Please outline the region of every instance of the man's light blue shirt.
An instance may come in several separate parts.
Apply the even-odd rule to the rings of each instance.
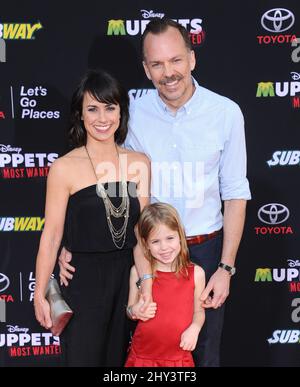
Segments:
[[[238,105],[229,99],[200,86],[194,79],[195,92],[190,100],[174,114],[161,99],[156,90],[152,91],[131,103],[129,130],[125,143],[125,147],[145,153],[151,161],[151,201],[167,202],[176,208],[182,220],[188,236],[211,233],[223,227],[223,217],[221,211],[221,200],[240,199],[251,199],[248,181],[246,177],[246,153],[243,115]]]

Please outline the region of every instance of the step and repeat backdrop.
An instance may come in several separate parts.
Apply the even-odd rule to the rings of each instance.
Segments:
[[[227,303],[222,348],[222,366],[299,366],[300,352],[300,261],[299,238],[300,217],[299,194],[300,136],[300,5],[298,1],[257,1],[247,2],[223,1],[215,3],[200,1],[156,1],[140,0],[104,2],[91,0],[78,5],[55,1],[37,2],[4,2],[0,10],[0,316],[0,366],[56,366],[60,364],[61,350],[59,338],[42,329],[35,320],[32,303],[35,284],[35,260],[44,219],[45,182],[52,162],[68,150],[66,131],[68,126],[70,97],[80,78],[87,68],[101,67],[108,70],[120,79],[127,89],[132,100],[148,92],[153,86],[146,78],[142,67],[140,51],[140,37],[146,25],[153,17],[165,15],[178,21],[188,29],[198,63],[193,74],[201,85],[232,99],[240,105],[245,117],[248,160],[248,172],[253,198],[248,204],[245,230],[237,260],[237,274],[232,279],[231,293]]]

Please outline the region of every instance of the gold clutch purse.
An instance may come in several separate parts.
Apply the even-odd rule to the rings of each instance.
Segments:
[[[73,314],[73,312],[63,298],[58,284],[56,278],[51,278],[49,281],[46,293],[46,298],[49,303],[50,307],[50,311],[52,322],[52,326],[50,329],[54,336],[59,336],[69,321]]]

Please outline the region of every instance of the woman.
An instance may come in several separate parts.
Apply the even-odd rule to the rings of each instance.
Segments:
[[[134,230],[140,211],[148,201],[149,162],[146,156],[120,147],[124,141],[127,133],[128,113],[128,96],[117,80],[104,71],[89,70],[83,77],[72,98],[70,137],[75,148],[52,164],[48,177],[45,216],[45,224],[40,243],[36,266],[36,285],[34,302],[36,318],[44,328],[51,328],[49,305],[45,297],[45,291],[56,261],[63,234],[65,247],[72,253],[76,268],[72,283],[63,291],[64,297],[75,313],[62,335],[64,362],[66,366],[122,366],[125,360],[129,329],[124,310],[127,301],[129,272],[132,264],[133,252],[136,241]]]

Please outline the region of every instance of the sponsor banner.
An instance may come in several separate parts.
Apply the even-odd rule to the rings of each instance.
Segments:
[[[33,24],[27,23],[9,23],[5,22],[7,23],[0,23],[0,38],[4,39],[5,40],[31,40],[35,39],[37,31],[41,30],[43,27],[41,23],[37,22]]]
[[[291,43],[296,39],[296,35],[291,30],[295,23],[295,17],[293,12],[287,9],[283,8],[274,8],[265,12],[261,17],[261,25],[263,30],[266,31],[264,34],[257,36],[257,40],[260,45],[274,45],[287,43]]]
[[[273,153],[273,154],[271,159],[267,161],[267,163],[269,167],[280,166],[299,166],[300,162],[300,150],[278,150]]]
[[[55,110],[51,109],[43,110],[39,109],[39,104],[45,104],[45,100],[48,95],[48,89],[40,85],[36,85],[31,87],[27,87],[23,85],[18,88],[13,88],[11,95],[12,100],[15,96],[17,105],[20,111],[18,118],[25,119],[59,119],[61,114],[60,110]],[[15,105],[14,101],[12,101],[12,105]]]
[[[257,268],[256,270],[254,282],[291,282],[295,280],[295,279],[300,280],[300,270],[297,268]]]
[[[297,109],[300,105],[300,97],[297,95],[300,94],[300,73],[296,72],[291,72],[290,74],[293,81],[262,81],[257,84],[256,95],[257,98],[272,98],[281,97],[279,98],[289,97],[292,102],[292,106]]]
[[[161,18],[165,16],[165,12],[158,12],[151,10],[146,10],[142,9],[140,12],[140,16],[134,19],[125,20],[121,18],[111,19],[107,21],[107,32],[106,32],[108,36],[138,36],[142,35],[147,25],[151,20],[152,18],[157,17]],[[203,19],[198,17],[191,18],[180,18],[172,19],[176,21],[185,27],[189,33],[192,45],[197,46],[201,45],[205,39],[205,33],[203,29]]]
[[[292,234],[294,233],[293,228],[289,225],[281,225],[288,220],[290,216],[290,212],[288,208],[284,205],[279,203],[270,203],[264,205],[259,209],[257,214],[258,218],[261,222],[265,224],[265,226],[258,226],[254,227],[255,233],[257,235],[277,235]]]
[[[40,217],[0,217],[0,232],[23,232],[42,231],[45,221],[45,219]]]
[[[298,292],[300,289],[300,263],[299,259],[288,259],[287,262],[288,267],[279,268],[261,267],[256,269],[254,280],[254,282],[275,282],[286,283],[288,284],[288,288],[291,293]]]
[[[4,273],[0,273],[0,299],[8,303],[14,303],[15,301],[22,302],[27,302],[31,303],[34,297],[35,283],[35,276],[33,271],[28,272],[22,272],[16,273],[13,277],[10,274],[10,278]],[[54,277],[53,273],[50,277]],[[10,284],[13,282],[13,286]]]
[[[0,144],[0,175],[4,179],[29,179],[39,177],[48,177],[49,168],[53,161],[58,157],[58,153],[27,153],[23,152],[21,147],[4,144]]]
[[[54,336],[49,332],[33,332],[27,327],[21,327],[17,325],[9,324],[11,325],[6,325],[6,333],[0,333],[0,349],[3,351],[4,348],[6,348],[8,355],[13,358],[24,357],[50,356],[54,356],[61,355],[61,349],[59,337]]]
[[[0,27],[0,63],[7,63],[7,56],[6,52],[7,52],[6,42],[11,41],[34,41],[39,34],[38,33],[43,27],[40,21],[33,23],[18,23],[2,22],[1,20]]]
[[[141,97],[149,93],[154,91],[154,89],[130,89],[128,93],[130,100],[132,101]]]
[[[271,337],[267,339],[268,343],[271,344],[299,344],[300,342],[300,330],[295,329],[291,330],[284,330],[278,329],[273,332]]]
[[[9,277],[5,274],[0,272],[0,300],[3,302],[13,302],[15,301],[13,296],[10,291],[10,281]]]

